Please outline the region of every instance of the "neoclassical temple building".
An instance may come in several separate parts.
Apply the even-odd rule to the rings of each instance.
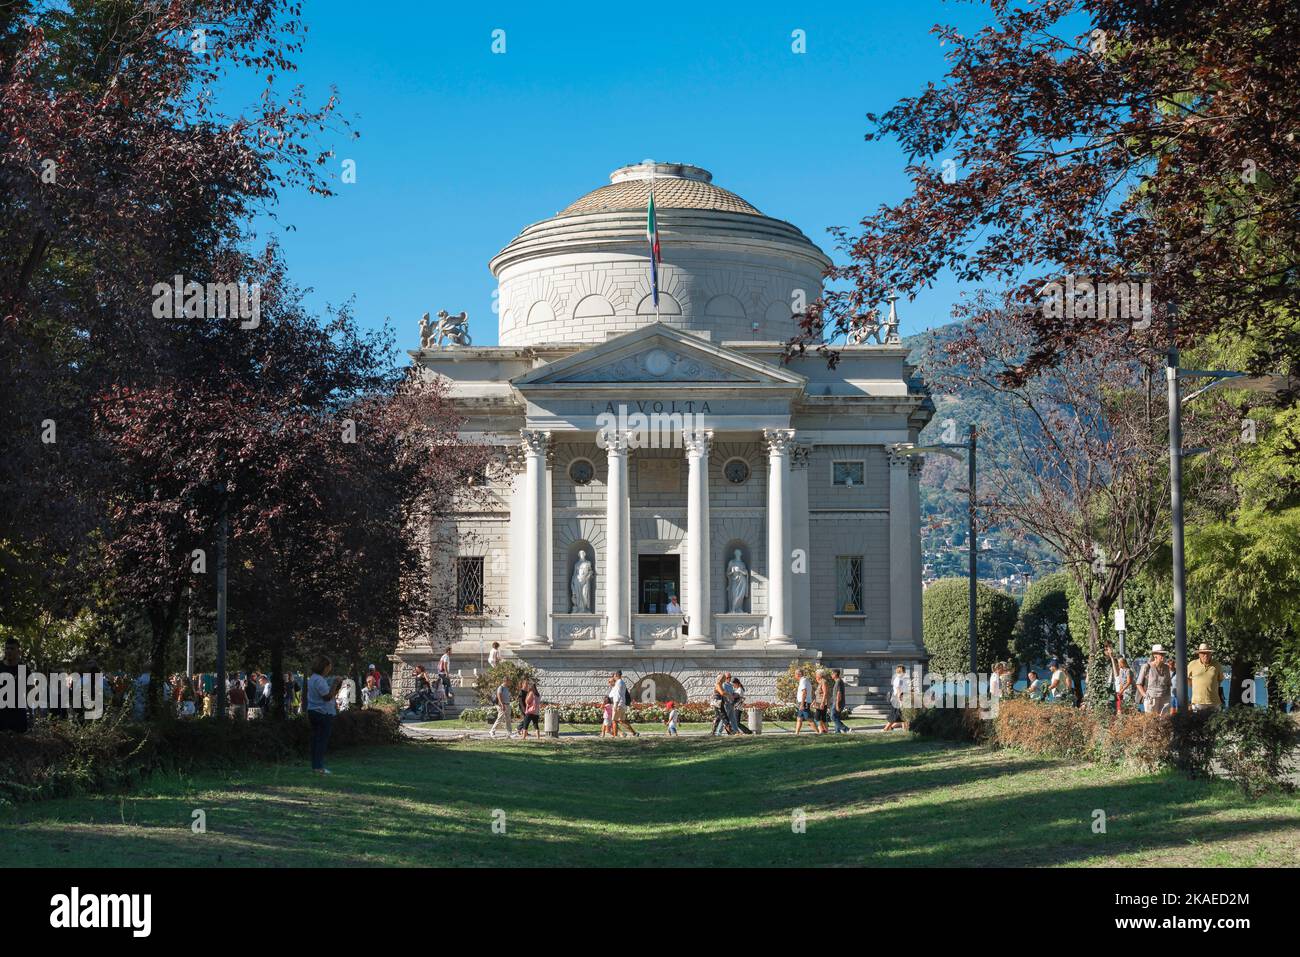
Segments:
[[[453,668],[476,669],[493,641],[538,669],[547,700],[599,701],[614,667],[630,678],[638,698],[706,700],[720,670],[741,675],[751,700],[773,699],[776,678],[796,656],[847,669],[857,704],[898,665],[922,659],[918,459],[897,453],[895,446],[914,442],[933,410],[892,324],[884,323],[866,342],[844,346],[835,369],[815,354],[782,363],[783,344],[796,332],[794,312],[818,297],[829,258],[794,226],[764,214],[695,166],[646,162],[615,170],[608,183],[521,232],[488,264],[499,284],[499,346],[473,347],[458,331],[441,346],[428,334],[412,359],[430,375],[445,377],[470,436],[498,446],[508,465],[483,495],[460,510],[448,535],[431,534],[429,595],[452,615]],[[647,203],[652,185],[663,252],[655,304],[647,240]],[[414,664],[435,665],[440,649],[404,639],[395,656],[399,681]]]

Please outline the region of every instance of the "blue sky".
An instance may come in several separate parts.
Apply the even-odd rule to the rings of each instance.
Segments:
[[[356,160],[356,183],[338,185],[335,198],[282,193],[273,219],[258,218],[258,239],[279,238],[296,281],[312,289],[308,302],[317,309],[353,298],[362,325],[378,326],[391,317],[402,350],[416,345],[418,317],[425,311],[468,311],[475,344],[497,342],[488,260],[525,225],[548,217],[580,195],[607,182],[611,169],[647,158],[696,164],[768,214],[791,222],[834,256],[826,227],[855,224],[865,212],[906,193],[905,158],[894,143],[864,143],[865,112],[882,110],[944,74],[943,51],[928,30],[939,21],[974,30],[987,14],[977,5],[918,0],[847,4],[750,3],[729,5],[585,4],[565,7],[498,3],[453,7],[434,2],[310,0],[304,6],[309,33],[298,76],[314,99],[323,99],[334,85],[362,137],[337,143],[338,160]],[[959,289],[947,280],[900,307],[904,335],[946,321]],[[792,52],[792,31],[805,30],[806,54]],[[505,30],[506,53],[492,53],[492,32]]]

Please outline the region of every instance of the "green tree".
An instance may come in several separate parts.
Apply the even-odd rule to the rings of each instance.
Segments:
[[[1013,653],[1019,662],[1032,667],[1043,664],[1052,657],[1064,654],[1069,640],[1069,590],[1072,582],[1069,573],[1063,571],[1050,574],[1032,582],[1023,597],[1013,634]]]
[[[931,657],[930,670],[949,673],[966,673],[969,669],[968,609],[968,584],[965,579],[951,578],[938,581],[925,590],[923,597],[923,630],[925,647]],[[981,583],[976,588],[976,639],[977,665],[980,671],[989,671],[993,663],[1008,656],[1012,634],[1017,619],[1018,605],[1012,596]]]

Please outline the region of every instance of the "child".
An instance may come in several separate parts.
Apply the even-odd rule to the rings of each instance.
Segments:
[[[678,724],[679,714],[675,702],[669,700],[666,705],[667,718],[666,716],[667,732],[669,736],[677,736],[678,732]]]
[[[604,703],[603,708],[603,717],[601,729],[601,736],[602,738],[613,733],[613,705],[611,700],[607,698]]]

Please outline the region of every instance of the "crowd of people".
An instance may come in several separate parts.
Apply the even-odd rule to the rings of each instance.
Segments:
[[[1161,643],[1152,645],[1149,656],[1136,672],[1126,656],[1118,653],[1110,643],[1103,646],[1108,665],[1108,688],[1117,714],[1135,710],[1148,714],[1165,715],[1177,713],[1179,709],[1176,688],[1176,668]],[[1224,674],[1209,645],[1201,643],[1187,669],[1190,702],[1186,703],[1191,712],[1213,711],[1225,707],[1227,703],[1223,690]],[[1074,682],[1062,662],[1054,659],[1049,663],[1050,679],[1042,679],[1036,670],[1029,670],[1026,692],[1032,699],[1074,704],[1078,701]]]
[[[148,667],[134,677],[123,671],[103,672],[97,660],[89,658],[62,668],[71,689],[77,682],[82,685],[79,696],[68,695],[69,700],[88,702],[92,698],[87,682],[98,682],[97,696],[107,709],[117,711],[128,709],[135,720],[144,720],[152,676]],[[218,677],[213,671],[189,674],[173,673],[164,680],[161,698],[178,718],[211,717],[216,714]],[[254,669],[230,673],[226,680],[227,714],[237,719],[265,716],[273,710],[273,684],[269,674]],[[392,692],[388,677],[371,663],[359,695],[356,682],[350,678],[340,679],[334,702],[338,710],[370,705],[376,697]],[[306,681],[301,673],[284,672],[283,677],[283,710],[285,714],[299,715],[307,712]],[[24,732],[29,729],[33,715],[25,703],[0,708],[0,730]],[[10,637],[5,643],[1,668],[17,677],[22,662],[19,643]],[[51,706],[37,711],[63,717],[77,718],[82,716],[75,708]]]

